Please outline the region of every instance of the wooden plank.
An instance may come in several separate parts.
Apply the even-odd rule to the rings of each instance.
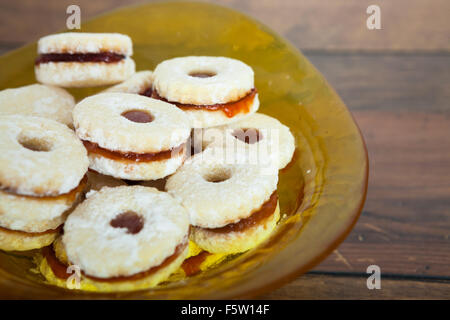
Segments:
[[[384,272],[394,274],[407,274],[429,276],[450,276],[450,148],[450,130],[450,113],[436,114],[422,112],[354,111],[355,117],[365,137],[369,152],[370,166],[369,192],[364,211],[354,230],[336,252],[314,270],[323,271],[341,271],[364,272],[369,264],[378,264]]]
[[[339,275],[307,274],[301,277],[281,288],[265,295],[258,297],[262,299],[366,299],[450,299],[450,281],[428,280],[398,279],[384,278],[381,272],[381,289],[368,290],[366,283],[368,275],[358,276]]]
[[[446,55],[437,55],[321,54],[309,54],[308,57],[325,76],[351,109],[365,137],[369,152],[370,166],[369,191],[364,211],[354,230],[336,252],[314,269],[319,271],[364,272],[369,264],[378,264],[385,273],[430,276],[450,276],[450,180],[450,86],[450,57]]]
[[[313,0],[285,0],[281,1],[267,0],[223,0],[209,1],[234,8],[254,17],[288,38],[298,47],[305,50],[350,50],[439,51],[450,51],[448,36],[450,29],[450,20],[446,17],[450,7],[449,0],[398,0],[394,1],[382,0],[375,1],[381,8],[382,30],[368,30],[366,26],[366,8],[374,2],[370,0],[338,0],[325,2]],[[23,43],[34,40],[44,35],[58,31],[65,27],[66,9],[74,1],[66,0],[53,0],[44,2],[29,0],[0,0],[0,7],[0,41]],[[106,0],[102,1],[80,0],[75,2],[81,7],[83,21],[98,14],[125,5],[122,0]],[[129,0],[126,4],[142,3],[144,0]]]
[[[306,55],[341,96],[351,110],[369,109],[374,110],[386,110],[397,111],[402,110],[432,112],[450,110],[450,54],[444,54],[363,54],[331,54],[310,53]]]

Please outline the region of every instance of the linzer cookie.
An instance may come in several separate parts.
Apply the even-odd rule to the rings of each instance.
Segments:
[[[135,73],[135,63],[130,57],[133,52],[131,39],[125,35],[114,33],[60,33],[62,34],[51,35],[41,38],[38,42],[38,56],[35,62],[35,71],[36,79],[41,83],[65,87],[84,87],[105,85],[118,83],[125,80]]]
[[[201,130],[197,130],[195,138],[201,144],[203,149],[214,147],[230,147],[242,148],[253,155],[259,160],[269,159],[280,169],[284,168],[291,160],[295,149],[295,140],[289,128],[276,119],[260,113],[256,113],[239,121],[223,126]]]
[[[125,81],[121,83],[111,87],[102,92],[112,92],[133,93],[143,95],[148,97],[152,97],[152,91],[153,75],[152,71],[140,71],[135,73],[135,74]]]
[[[64,234],[61,241],[56,241],[54,246],[46,249],[44,253],[45,259],[41,262],[40,270],[49,282],[61,286],[66,286],[67,268],[70,264],[78,266],[81,272],[80,287],[84,290],[109,292],[135,290],[153,287],[165,280],[180,266],[188,253],[189,218],[185,209],[167,193],[158,191],[153,188],[138,186],[125,186],[113,188],[106,187],[88,197],[68,218],[64,226]]]
[[[4,90],[0,91],[0,114],[19,114],[42,117],[52,119],[72,127],[72,111],[75,104],[74,98],[64,89],[52,86],[36,84]]]
[[[254,85],[254,72],[249,66],[242,62],[231,58],[221,57],[190,56],[171,59],[162,62],[154,69],[153,97],[174,104],[187,113],[191,119],[193,128],[202,128],[226,124],[240,119],[257,111],[259,107],[259,101],[257,91]]]
[[[278,199],[276,191],[278,179],[277,168],[273,166],[271,171],[263,170],[257,165],[244,165],[233,162],[228,163],[223,149],[209,148],[189,159],[184,164],[176,173],[169,177],[165,187],[168,192],[178,199],[189,212],[192,227],[191,234],[191,239],[201,248],[211,253],[236,253],[245,251],[258,245],[270,235],[275,227],[279,217]]]
[[[130,93],[102,93],[85,99],[75,106],[73,114],[76,133],[83,142],[89,153],[90,167],[94,171],[120,179],[135,180],[156,180],[171,174],[182,164],[186,156],[186,145],[191,129],[187,115],[171,104],[158,100]]]
[[[88,160],[86,151],[82,144],[68,127],[53,120],[37,117],[17,115],[0,116],[0,250],[28,250],[42,247],[51,243],[57,235],[59,226],[63,223],[69,211],[80,199],[86,183],[85,175],[88,167]]]

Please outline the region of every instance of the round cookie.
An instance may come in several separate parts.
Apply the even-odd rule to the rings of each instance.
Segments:
[[[116,92],[131,93],[140,94],[146,96],[151,97],[152,93],[152,89],[153,75],[152,71],[139,71],[132,76],[128,79],[121,83],[111,87],[102,92]]]
[[[187,208],[193,228],[192,233],[192,239],[199,247],[212,253],[231,253],[244,251],[248,249],[248,245],[255,246],[269,235],[278,219],[277,206],[278,200],[276,193],[278,178],[276,167],[265,168],[255,165],[236,163],[234,157],[227,159],[225,152],[219,152],[220,148],[211,148],[195,155],[187,161],[175,174],[168,178],[165,188]],[[213,232],[216,233],[212,242],[212,237],[205,235]]]
[[[258,94],[254,86],[254,72],[249,66],[239,60],[223,57],[191,56],[171,59],[162,62],[154,69],[153,97],[175,104],[189,115],[194,128],[203,128],[231,123],[257,111],[259,104]]]
[[[123,186],[114,188],[106,187],[95,193],[75,209],[65,223],[62,244],[54,246],[54,254],[62,265],[69,263],[78,266],[82,273],[80,285],[81,289],[97,291],[127,291],[153,287],[168,278],[181,264],[188,252],[189,219],[186,210],[172,197],[168,193],[160,192],[155,189],[141,186]],[[51,283],[65,285],[64,279],[57,280],[48,257],[41,263],[41,271]]]
[[[247,149],[247,151],[262,159],[270,158],[275,164],[280,169],[284,168],[291,160],[295,150],[295,140],[288,127],[284,125],[276,119],[260,113],[256,113],[236,122],[222,127],[204,129],[194,137],[201,140],[196,144],[201,144],[203,149],[209,147],[226,147],[230,148],[234,147]]]
[[[180,110],[174,106],[164,102],[135,94],[123,93],[102,93],[85,99],[75,106],[73,114],[76,132],[78,136],[84,143],[89,152],[90,168],[97,172],[117,178],[131,180],[156,180],[171,174],[183,163],[186,153],[186,143],[189,137],[191,128],[187,116]]]
[[[88,164],[87,152],[72,130],[60,123],[46,118],[18,115],[0,116],[0,225],[2,236],[0,249],[7,250],[28,250],[47,245],[56,235],[58,226],[62,224],[70,211],[80,200],[83,194],[87,179],[83,178],[87,170]]]
[[[67,32],[48,36],[41,38],[38,42],[38,57],[35,62],[35,74],[38,81],[45,84],[67,87],[84,87],[106,85],[122,82],[135,73],[135,63],[130,57],[133,52],[131,39],[126,35],[115,33],[75,33]]]
[[[72,111],[75,104],[74,98],[64,89],[52,86],[36,84],[15,88],[7,89],[0,91],[0,115],[18,114],[36,116],[52,119],[72,127]]]

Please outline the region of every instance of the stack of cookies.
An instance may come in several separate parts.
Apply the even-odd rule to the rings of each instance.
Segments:
[[[154,287],[174,274],[192,275],[231,254],[242,253],[259,245],[272,234],[280,217],[277,189],[279,171],[291,161],[295,147],[295,141],[288,127],[271,117],[257,112],[260,104],[252,68],[241,61],[224,57],[188,56],[162,61],[154,70],[135,72],[131,39],[126,34],[62,33],[41,38],[38,43],[38,56],[35,62],[35,74],[39,84],[0,91],[0,249],[7,251],[40,250],[39,269],[48,282],[63,287],[97,291],[126,291]],[[70,94],[60,87],[89,87],[115,85],[76,103]],[[79,277],[75,284],[69,274],[78,270]]]

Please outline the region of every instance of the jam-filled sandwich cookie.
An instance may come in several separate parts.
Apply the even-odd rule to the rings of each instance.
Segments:
[[[0,114],[19,114],[37,116],[52,119],[72,127],[72,111],[75,104],[74,98],[66,90],[57,87],[38,84],[31,85],[15,88],[7,89],[0,91]]]
[[[251,153],[262,160],[268,158],[280,169],[284,168],[292,159],[295,149],[295,140],[289,128],[276,119],[260,113],[256,113],[237,122],[224,126],[205,129],[201,131],[201,137],[197,133],[196,139],[201,139],[201,144],[203,148],[216,147],[234,147],[247,149],[248,153]]]
[[[135,62],[129,57],[133,54],[132,41],[128,36],[116,33],[60,33],[62,34],[51,35],[41,38],[38,42],[38,56],[35,62],[35,71],[36,79],[41,83],[65,87],[84,87],[105,85],[118,83],[125,80],[135,73]]]
[[[18,115],[0,116],[0,249],[7,250],[28,250],[42,247],[51,243],[59,232],[58,228],[64,221],[68,213],[80,199],[86,183],[85,175],[88,167],[88,160],[86,151],[82,144],[72,131],[66,126],[53,120],[36,117]]]
[[[125,81],[121,83],[111,87],[102,92],[112,92],[133,93],[143,95],[148,97],[152,97],[152,91],[153,75],[152,71],[140,71],[135,73],[135,74]]]
[[[203,152],[195,155],[186,161],[184,165],[173,175],[168,180],[166,184],[166,190],[174,196],[177,197],[190,214],[190,220],[193,227],[191,231],[191,239],[201,248],[211,253],[236,253],[245,251],[256,246],[268,237],[274,229],[279,218],[278,198],[276,191],[278,179],[277,170],[274,166],[272,172],[263,171],[259,166],[227,163],[222,154],[214,152],[218,149],[207,149]]]
[[[186,156],[186,143],[190,135],[190,127],[189,120],[185,113],[172,105],[158,100],[130,93],[102,93],[85,99],[75,106],[73,114],[76,133],[83,142],[88,151],[91,169],[97,172],[117,178],[131,180],[156,180],[173,173],[183,162]]]
[[[122,291],[135,290],[153,287],[165,280],[180,267],[188,252],[189,217],[187,211],[172,197],[167,193],[151,188],[139,186],[125,186],[113,188],[104,188],[90,196],[76,208],[66,221],[61,243],[56,242],[54,247],[46,248],[40,270],[49,282],[65,287],[68,275],[66,271],[69,265],[77,265],[81,273],[80,289],[95,291]]]
[[[189,114],[194,128],[202,128],[226,124],[240,119],[245,116],[256,112],[259,107],[259,101],[257,92],[254,86],[254,72],[249,66],[242,62],[231,58],[221,57],[190,56],[171,59],[162,62],[154,69],[153,97],[175,104]]]

